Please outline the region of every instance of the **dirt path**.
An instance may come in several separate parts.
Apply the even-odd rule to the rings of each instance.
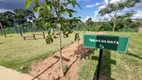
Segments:
[[[68,69],[65,73],[65,77],[61,78],[60,62],[59,57],[59,52],[57,52],[52,56],[51,56],[35,65],[32,66],[32,70],[29,74],[41,80],[77,80],[77,73],[80,67],[80,61],[83,56],[82,55],[88,51],[90,50],[86,48],[83,48],[83,41],[80,41],[79,45],[77,42],[76,42],[72,44],[66,48],[65,48],[62,50],[63,54],[62,53],[63,57],[63,63],[65,67],[66,65]]]
[[[79,70],[81,67],[81,60],[83,57],[84,53],[85,53],[89,51],[89,49],[83,47],[83,42],[82,40],[81,40],[78,45],[78,42],[75,42],[66,48],[65,47],[62,51],[63,60],[63,64],[65,67],[66,65],[68,69],[65,73],[65,76],[63,77],[61,77],[61,72],[60,63],[59,56],[59,52],[57,52],[52,56],[51,56],[44,60],[38,63],[35,64],[37,65],[32,65],[32,69],[30,73],[28,73],[32,76],[41,80],[76,80],[78,79],[77,75],[79,74],[77,74]],[[98,34],[103,34],[102,32],[100,33],[95,33]],[[31,79],[34,80],[34,79],[35,78]]]

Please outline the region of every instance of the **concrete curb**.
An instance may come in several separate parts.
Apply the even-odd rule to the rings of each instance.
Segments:
[[[4,67],[0,66],[0,80],[32,80],[33,77],[27,74],[24,74],[11,69]],[[37,80],[39,79],[34,79]]]

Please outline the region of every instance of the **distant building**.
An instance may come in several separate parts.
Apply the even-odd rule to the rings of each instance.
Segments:
[[[138,32],[141,33],[142,33],[142,27],[139,27],[139,28]]]

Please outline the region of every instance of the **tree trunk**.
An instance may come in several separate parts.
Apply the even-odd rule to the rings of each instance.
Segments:
[[[59,39],[60,37],[59,45],[60,57],[61,69],[62,76],[64,76],[63,64],[62,55],[62,46],[61,33],[61,29],[59,29]]]
[[[79,26],[77,24],[77,34],[79,34],[78,30]],[[78,40],[78,46],[79,44],[79,38]]]
[[[1,30],[5,37],[6,37],[5,31],[4,30],[2,26],[2,23],[0,26],[1,26]]]
[[[114,32],[116,27],[116,20],[114,20],[114,22],[112,23],[114,23],[112,31]]]
[[[60,37],[59,45],[60,57],[61,69],[61,73],[63,77],[64,75],[63,65],[62,54],[62,41],[61,37],[62,39],[61,34],[61,22],[59,26],[59,23],[57,27],[59,27],[59,39]],[[57,16],[58,22],[60,19],[60,15],[58,11],[59,11],[59,2],[58,4],[58,8],[55,8],[54,6],[55,12]]]
[[[115,12],[113,24],[113,28],[112,31],[114,32],[116,27],[117,21],[117,17]]]

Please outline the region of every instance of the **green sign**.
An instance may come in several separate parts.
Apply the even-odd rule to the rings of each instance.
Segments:
[[[84,44],[84,47],[93,48],[98,48],[103,49],[112,50],[120,52],[126,52],[128,47],[129,39],[129,37],[114,36],[100,35],[84,35],[84,42],[83,40]]]

